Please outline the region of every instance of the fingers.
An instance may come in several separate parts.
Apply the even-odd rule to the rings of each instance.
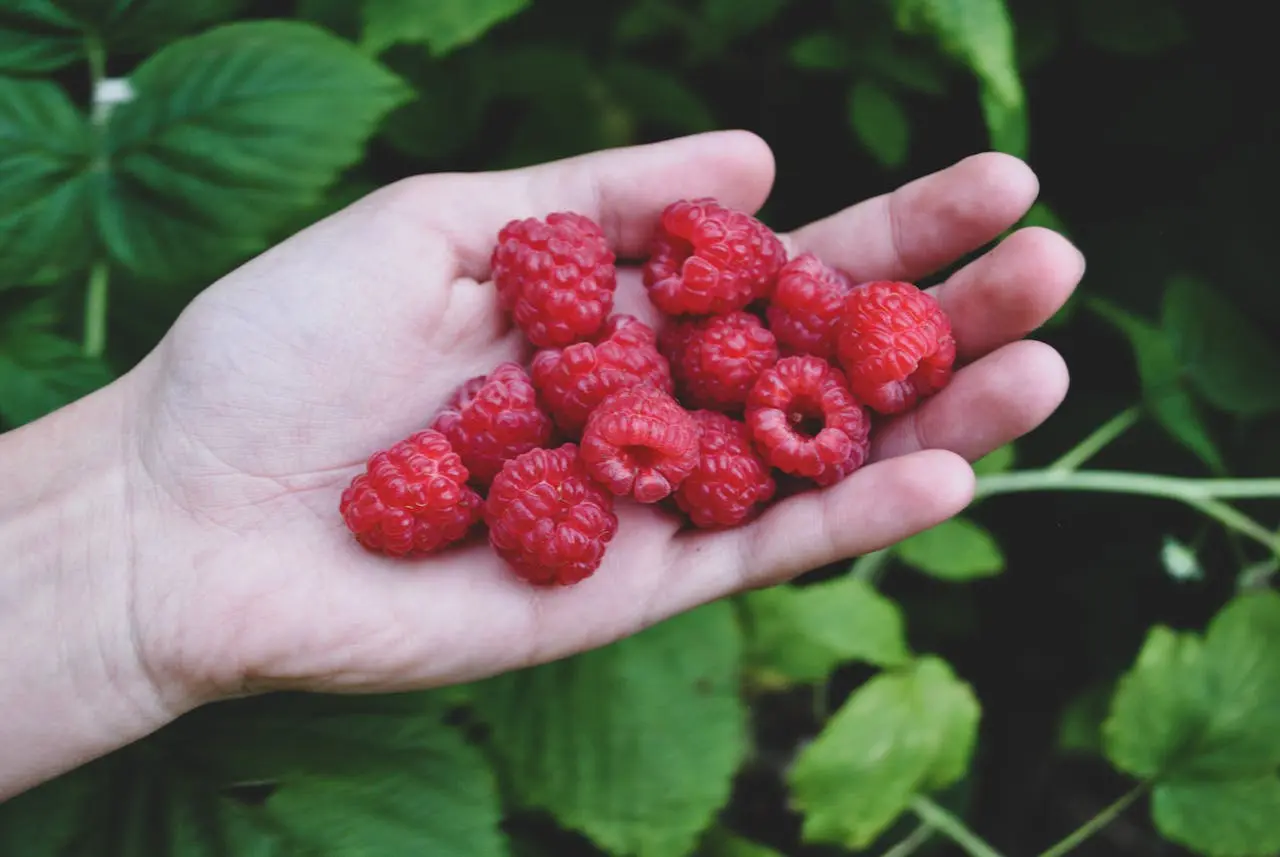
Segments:
[[[828,563],[880,549],[957,514],[971,501],[974,484],[973,472],[963,460],[948,452],[935,450],[868,465],[832,488],[795,495],[769,509],[761,518],[745,527],[719,532],[690,535],[684,540],[659,604],[654,605],[665,616],[740,590],[777,583]]]
[[[918,280],[996,238],[1024,215],[1038,195],[1038,181],[1028,166],[1019,159],[999,153],[986,153],[966,158],[951,167],[909,183],[890,193],[870,199],[793,232],[788,238],[794,253],[812,252],[831,265],[843,269],[857,281],[880,279]]]
[[[873,436],[872,458],[878,460],[913,454],[923,449],[944,449],[972,461],[1036,428],[1054,412],[1066,395],[1070,379],[1063,359],[1051,346],[1035,341],[1022,341],[1005,346],[957,372],[948,386],[937,395],[925,400],[917,409],[881,426]]]
[[[1044,323],[1064,304],[1083,277],[1086,263],[1083,254],[1061,234],[1039,227],[1029,227],[1015,232],[989,252],[956,272],[943,284],[932,290],[952,322],[960,359],[972,359],[1021,338]]]
[[[589,216],[602,226],[619,257],[636,257],[645,251],[658,215],[666,205],[682,197],[713,196],[729,207],[755,212],[764,202],[774,179],[774,159],[765,141],[744,131],[723,131],[697,135],[646,145],[603,151],[518,170],[489,173],[425,176],[400,183],[429,226],[449,236],[463,276],[485,279],[496,233],[510,220],[530,216],[542,217],[552,212],[570,210]]]

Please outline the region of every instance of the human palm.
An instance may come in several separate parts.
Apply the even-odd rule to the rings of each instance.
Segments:
[[[369,554],[351,540],[337,513],[338,496],[371,452],[422,428],[457,385],[505,360],[529,357],[523,338],[508,328],[487,278],[488,254],[499,227],[513,218],[574,209],[599,221],[622,259],[640,257],[661,207],[678,197],[713,196],[732,207],[755,211],[774,179],[770,151],[751,134],[727,132],[596,154],[510,173],[422,176],[387,187],[275,248],[219,282],[194,301],[161,345],[138,369],[137,443],[155,540],[138,551],[174,561],[153,579],[138,571],[130,582],[139,631],[155,670],[176,671],[204,698],[264,689],[395,690],[465,681],[602,645],[676,613],[744,588],[779,582],[817,565],[881,548],[957,513],[970,500],[973,476],[966,463],[1042,423],[1065,395],[1067,377],[1060,357],[1041,343],[1019,341],[1060,306],[1083,274],[1083,258],[1063,238],[1043,229],[1022,229],[953,275],[936,292],[954,323],[963,366],[943,393],[880,429],[871,463],[837,486],[788,498],[748,526],[721,532],[691,532],[661,509],[619,502],[620,528],[597,575],[571,588],[535,589],[515,579],[486,544],[469,544],[423,560],[399,561]],[[1036,180],[1020,161],[988,153],[783,236],[791,252],[811,251],[859,279],[923,277],[990,241],[1021,217],[1036,196]],[[620,269],[617,309],[657,321],[633,268]]]

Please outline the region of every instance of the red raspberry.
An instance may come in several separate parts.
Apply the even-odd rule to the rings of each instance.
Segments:
[[[767,296],[786,255],[780,240],[768,227],[750,215],[725,208],[709,197],[673,202],[662,213],[651,256],[643,268],[643,281],[655,306],[668,315],[723,313],[743,308],[753,300]]]
[[[752,447],[747,425],[721,413],[701,409],[692,414],[701,427],[699,458],[697,467],[680,485],[675,494],[675,502],[690,518],[694,525],[702,528],[733,527],[753,517],[759,505],[766,503],[774,496],[776,485],[768,467]]]
[[[563,349],[549,349],[538,352],[532,361],[531,374],[544,406],[561,429],[571,437],[579,436],[592,410],[611,393],[634,385],[647,383],[670,393],[673,389],[668,361],[657,351],[655,334],[650,327],[632,316],[618,315],[609,319],[596,342],[575,343]]]
[[[869,450],[870,419],[850,391],[841,371],[821,358],[805,355],[783,358],[761,374],[748,399],[746,417],[754,442],[766,462],[784,472],[808,478],[823,486],[838,482],[865,463]]]
[[[836,331],[844,306],[846,294],[854,287],[852,281],[845,273],[826,265],[810,252],[789,261],[781,270],[766,313],[769,325],[783,351],[789,354],[810,354],[832,361],[836,359]]]
[[[503,308],[513,314],[514,321],[532,344],[541,347],[559,347],[594,336],[611,311],[616,287],[616,258],[599,226],[585,216],[569,212],[556,212],[541,220],[534,218],[510,221],[500,232],[491,260],[492,274]]]
[[[444,434],[461,457],[474,483],[486,486],[502,467],[504,462],[522,453],[549,444],[553,429],[552,420],[538,408],[534,386],[523,368],[512,361],[501,364],[488,375],[472,378],[458,388],[444,408],[435,418],[431,427]]]
[[[600,566],[608,543],[613,539],[619,523],[613,511],[614,497],[588,477],[577,446],[567,443],[555,449],[534,449],[507,462],[492,483],[484,511],[491,544],[521,578],[536,585],[569,585],[590,577]]]
[[[640,503],[655,503],[669,496],[697,465],[699,430],[697,421],[667,393],[647,384],[621,390],[608,397],[591,413],[583,433],[581,454],[589,474],[617,496],[632,496]]]
[[[910,283],[877,281],[860,285],[851,291],[846,299],[838,335],[839,358],[854,392],[872,409],[882,414],[896,414],[910,409],[922,398],[938,392],[949,382],[956,355],[956,345],[949,320],[935,298]]]
[[[761,372],[776,362],[779,355],[775,336],[754,316],[747,312],[735,311],[728,314],[672,326],[676,329],[684,328],[684,332],[671,334],[677,354],[670,367],[683,401],[692,407],[729,411],[741,410],[753,384]]]
[[[357,475],[341,496],[340,512],[347,526],[359,543],[370,550],[396,556],[428,554],[464,538],[481,517],[483,501],[475,491],[466,485],[469,474],[461,459],[442,433],[428,429],[415,434],[369,457],[365,472]]]

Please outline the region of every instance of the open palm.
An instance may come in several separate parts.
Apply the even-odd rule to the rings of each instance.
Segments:
[[[880,431],[870,464],[837,486],[788,498],[750,525],[726,532],[689,532],[662,510],[619,502],[620,529],[598,574],[573,588],[543,590],[520,583],[483,542],[408,563],[371,555],[354,544],[337,514],[338,496],[371,452],[422,428],[456,385],[504,360],[528,358],[528,347],[501,315],[488,274],[488,256],[499,227],[513,218],[573,209],[599,221],[622,259],[642,256],[658,212],[676,197],[715,196],[728,206],[755,211],[773,183],[772,155],[758,137],[725,131],[496,174],[418,176],[385,188],[269,251],[200,295],[138,371],[137,452],[156,519],[131,586],[142,637],[157,669],[176,670],[206,698],[262,689],[395,690],[464,681],[605,644],[686,609],[741,589],[778,582],[821,564],[884,547],[961,511],[972,495],[970,461],[1034,428],[1052,413],[1066,392],[1067,374],[1059,356],[1042,343],[1018,341],[1060,307],[1083,274],[1083,259],[1064,238],[1042,229],[1022,229],[952,276],[936,293],[953,320],[963,366],[944,392]],[[1025,165],[1007,156],[986,153],[783,236],[791,252],[811,251],[859,279],[917,279],[988,243],[1020,218],[1036,197],[1037,181]],[[634,268],[619,272],[618,310],[654,319]]]

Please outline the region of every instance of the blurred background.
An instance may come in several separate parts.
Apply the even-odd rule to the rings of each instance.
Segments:
[[[86,116],[109,112],[92,81],[125,76],[184,38],[230,20],[291,19],[315,23],[398,76],[406,86],[335,132],[348,114],[337,108],[272,149],[270,125],[242,126],[264,157],[287,162],[303,131],[344,150],[288,186],[249,234],[197,203],[167,208],[190,231],[161,234],[158,249],[91,222],[73,199],[50,199],[52,167],[29,170],[29,90],[0,91],[0,427],[19,425],[122,372],[148,351],[194,293],[253,253],[382,184],[419,172],[507,167],[714,128],[750,128],[770,143],[778,161],[777,187],[760,217],[785,230],[986,149],[1001,149],[1026,158],[1041,178],[1041,200],[1025,221],[1062,230],[1084,250],[1089,268],[1079,296],[1037,336],[1061,349],[1073,373],[1072,391],[1059,414],[1011,451],[1018,468],[1043,467],[1102,424],[1133,406],[1136,421],[1088,466],[1196,477],[1280,475],[1278,222],[1280,113],[1270,86],[1273,36],[1239,0],[530,0],[424,1],[422,15],[397,18],[396,3],[352,0],[127,2],[0,0],[0,73],[13,80],[54,82]],[[1199,630],[1249,573],[1254,585],[1275,571],[1254,549],[1183,504],[1135,496],[1062,493],[991,498],[967,515],[998,545],[998,560],[960,582],[929,570],[884,575],[880,589],[903,606],[915,649],[942,654],[972,686],[983,705],[981,741],[959,802],[970,825],[1005,853],[1029,854],[1108,805],[1127,784],[1099,755],[1097,732],[1109,691],[1155,623]],[[839,849],[799,844],[800,824],[770,759],[786,758],[871,671],[851,665],[835,672],[817,707],[807,686],[752,699],[756,761],[741,770],[723,818],[739,833],[789,854],[838,854]],[[1139,855],[1180,854],[1140,812],[1127,814],[1075,853]],[[544,854],[592,854],[597,847],[537,817],[511,822]],[[144,217],[147,200],[170,199],[138,170],[109,221]],[[1192,343],[1177,332],[1170,285],[1207,321]],[[101,23],[87,51],[59,13]],[[31,262],[36,245],[57,251],[58,265]],[[1280,507],[1249,506],[1273,529]],[[271,190],[246,181],[243,202]],[[844,563],[805,578],[824,580],[848,568]],[[48,224],[22,219],[39,205]],[[125,136],[148,124],[133,114]],[[63,121],[43,112],[50,135]],[[59,139],[54,154],[79,150]]]

